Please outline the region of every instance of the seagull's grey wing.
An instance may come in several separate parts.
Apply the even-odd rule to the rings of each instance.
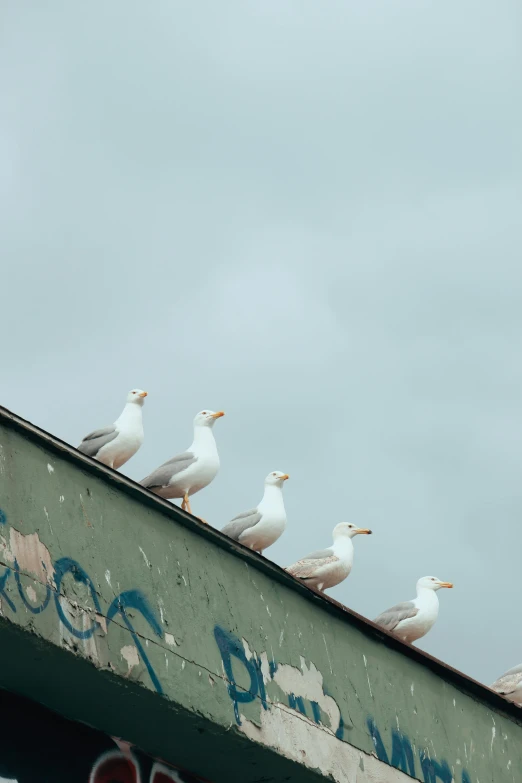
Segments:
[[[373,622],[391,632],[396,628],[401,621],[415,617],[419,610],[412,601],[400,603],[380,614]]]
[[[165,487],[171,482],[172,478],[186,469],[197,461],[197,457],[191,452],[185,452],[174,457],[163,464],[139,483],[146,488]]]
[[[336,562],[340,559],[333,553],[331,547],[324,550],[319,550],[311,553],[285,569],[286,571],[294,576],[304,580],[313,578],[319,568]]]
[[[522,678],[522,664],[519,664],[506,672],[489,687],[502,695],[511,693],[520,685]]]
[[[85,436],[78,448],[79,451],[94,458],[101,448],[109,443],[117,437],[118,431],[114,425],[113,425],[94,431]]]
[[[254,508],[235,517],[222,528],[222,532],[234,540],[238,541],[242,533],[256,525],[260,521],[262,516],[256,508]]]

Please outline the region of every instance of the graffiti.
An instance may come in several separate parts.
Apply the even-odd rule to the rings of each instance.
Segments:
[[[95,762],[89,778],[89,783],[203,783],[202,779],[196,777],[189,773],[169,767],[160,762],[154,761],[151,770],[145,769],[146,765],[141,762],[130,749],[127,753],[120,751],[107,751]]]
[[[326,725],[338,740],[344,738],[344,722],[337,704],[325,690],[320,673],[311,663],[309,667],[302,663],[303,671],[267,658],[266,653],[260,655],[250,650],[246,641],[217,625],[214,629],[215,639],[220,652],[229,696],[232,702],[237,725],[242,727],[244,719],[240,712],[241,705],[245,705],[258,699],[263,710],[270,710],[273,704],[267,694],[267,684],[276,683],[284,693],[288,707],[321,727],[325,727],[325,712],[330,719]],[[438,760],[422,748],[416,755],[411,741],[405,734],[395,729],[391,730],[391,753],[387,750],[374,718],[369,717],[366,723],[378,760],[416,779],[421,779],[426,783],[455,783],[453,774],[446,760]],[[472,783],[469,773],[464,769],[461,773],[461,783]]]
[[[25,537],[12,528],[14,541],[24,541],[33,537],[32,548],[36,553],[45,548],[46,558],[40,556],[39,562],[30,569],[33,573],[37,567],[40,572],[38,584],[46,589],[42,600],[38,602],[35,590],[31,587],[25,589],[22,583],[23,571],[16,557],[3,539],[3,551],[4,559],[10,559],[12,567],[4,565],[4,572],[0,576],[0,597],[15,615],[18,607],[9,592],[9,580],[14,580],[18,596],[24,609],[35,615],[41,614],[48,608],[52,600],[59,619],[62,624],[73,637],[79,640],[88,640],[100,629],[107,632],[111,623],[119,619],[130,633],[138,653],[157,692],[163,695],[163,688],[140,638],[136,632],[129,614],[129,609],[140,613],[157,637],[164,639],[163,630],[147,598],[140,590],[134,589],[121,592],[111,603],[104,621],[98,594],[93,580],[80,564],[70,557],[61,557],[53,563],[47,550],[39,540],[36,534]],[[64,606],[63,582],[68,576],[87,588],[94,608],[95,616],[87,627],[81,628],[76,627],[66,612]],[[6,525],[6,516],[0,509],[0,525]],[[45,579],[44,585],[42,575]]]
[[[0,741],[0,783],[7,781],[14,783],[39,783],[43,780],[55,783],[149,783],[209,783],[189,772],[172,766],[153,758],[136,748],[91,728],[66,719],[27,699],[11,693],[0,691],[0,710],[10,718],[3,723]],[[31,752],[27,753],[27,740],[29,736]]]
[[[249,651],[245,641],[219,626],[214,627],[214,636],[221,655],[228,693],[233,704],[236,723],[241,727],[240,705],[249,703],[258,698],[264,711],[270,709],[270,703],[267,696],[266,687],[269,682],[277,685],[289,708],[297,711],[317,725],[325,727],[341,740],[344,736],[344,723],[339,707],[333,698],[324,690],[322,675],[312,663],[308,668],[303,661],[302,670],[286,665],[279,665],[275,660],[269,660],[265,652],[261,656]],[[241,664],[248,677],[249,682],[246,687],[239,687],[233,670],[233,660]]]
[[[127,613],[127,609],[133,609],[141,613],[147,621],[156,635],[161,638],[163,637],[163,631],[158,621],[154,615],[148,602],[144,595],[136,589],[123,592],[118,596],[114,600],[110,606],[107,615],[107,627],[117,614],[119,614],[132,637],[139,654],[145,665],[156,690],[158,693],[163,694],[163,689],[159,680],[151,664],[140,639],[135,631]]]
[[[416,777],[416,771],[415,758],[410,740],[406,735],[394,729],[392,731],[392,746],[391,761],[385,747],[380,733],[373,718],[369,717],[367,721],[367,726],[374,745],[377,757],[382,761],[408,774],[412,777]],[[424,783],[453,783],[454,779],[453,774],[446,760],[438,761],[432,757],[422,748],[419,752],[420,767],[423,777]],[[464,769],[461,776],[462,783],[471,783],[468,772]]]

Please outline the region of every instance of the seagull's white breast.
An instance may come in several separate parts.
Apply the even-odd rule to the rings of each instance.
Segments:
[[[101,448],[96,456],[98,460],[118,470],[124,464],[138,451],[142,444],[144,439],[143,423],[141,406],[129,402],[125,407],[120,417],[116,421],[114,425],[118,431],[117,437]]]
[[[285,530],[287,518],[283,500],[283,496],[282,489],[277,486],[266,486],[263,498],[257,507],[262,519],[256,525],[242,533],[239,537],[239,541],[250,548],[257,551],[262,551],[276,542]]]
[[[439,607],[439,603],[438,598],[435,592],[431,590],[427,590],[422,593],[412,602],[419,610],[416,616],[401,621],[393,632],[404,641],[411,643],[424,636],[433,626],[438,617]]]

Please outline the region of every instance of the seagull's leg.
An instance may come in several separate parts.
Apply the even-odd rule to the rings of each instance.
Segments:
[[[182,510],[187,510],[189,506],[189,498],[187,493],[184,494],[181,506]]]
[[[189,498],[188,493],[185,496],[185,507],[187,511],[191,514],[192,514],[192,512]]]

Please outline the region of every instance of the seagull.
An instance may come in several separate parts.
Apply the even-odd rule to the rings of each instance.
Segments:
[[[234,517],[221,531],[228,536],[260,554],[280,537],[286,528],[286,513],[284,505],[282,492],[285,481],[289,478],[288,474],[278,471],[274,471],[267,475],[264,483],[265,487],[263,497],[257,507]]]
[[[435,592],[441,588],[452,588],[453,584],[449,582],[444,582],[433,576],[425,576],[417,581],[417,597],[411,601],[400,603],[380,614],[374,621],[375,623],[405,642],[412,643],[427,634],[437,619],[439,608],[439,600]]]
[[[522,664],[519,664],[506,672],[491,685],[490,688],[514,703],[518,706],[522,706]]]
[[[133,389],[128,393],[125,406],[119,418],[110,426],[92,432],[86,435],[78,447],[80,452],[96,459],[109,467],[117,470],[124,464],[136,453],[143,443],[144,435],[142,417],[142,408],[147,392],[139,389]]]
[[[181,508],[192,514],[189,496],[202,489],[212,482],[218,472],[220,464],[217,448],[212,429],[217,419],[225,415],[223,411],[216,412],[205,410],[197,414],[194,420],[194,440],[188,450],[174,457],[163,464],[139,483],[159,496],[168,499],[182,498]]]
[[[326,549],[313,552],[285,569],[290,574],[300,579],[306,584],[319,590],[323,591],[340,583],[348,577],[352,569],[354,552],[352,538],[359,534],[372,534],[371,529],[362,528],[350,523],[338,523],[333,530],[333,545]]]

